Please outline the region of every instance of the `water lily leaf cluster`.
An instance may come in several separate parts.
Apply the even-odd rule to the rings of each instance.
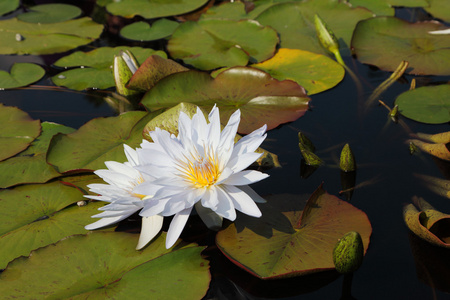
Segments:
[[[15,63],[11,68],[10,73],[0,70],[0,89],[9,89],[21,87],[26,86],[39,80],[45,75],[45,70],[40,66],[35,64],[29,63]]]
[[[57,243],[34,251],[30,257],[24,257],[14,260],[0,276],[0,290],[4,299],[27,299],[31,294],[38,299],[52,297],[61,299],[70,297],[74,299],[97,298],[108,299],[127,298],[182,299],[200,299],[205,295],[208,288],[210,279],[208,261],[199,255],[203,248],[193,244],[185,245],[178,244],[176,250],[167,250],[164,246],[164,235],[162,235],[143,251],[138,252],[128,245],[136,243],[137,236],[130,233],[96,232],[85,235],[77,235],[71,236]],[[19,272],[23,276],[16,276]]]
[[[37,24],[25,22],[15,18],[0,21],[0,38],[2,42],[0,46],[0,54],[31,54],[35,55],[59,53],[67,51],[90,43],[99,37],[103,30],[103,25],[97,24],[88,17],[81,18],[57,23],[45,24]]]
[[[293,199],[286,196],[270,201],[266,204],[261,204],[262,217],[257,220],[243,216],[239,216],[235,223],[218,233],[216,242],[220,250],[237,265],[254,275],[261,278],[268,279],[287,277],[308,274],[334,268],[333,257],[333,250],[337,240],[350,231],[356,231],[361,235],[365,252],[367,250],[372,229],[366,214],[348,203],[325,192],[320,186],[311,196],[305,205],[301,199]]]

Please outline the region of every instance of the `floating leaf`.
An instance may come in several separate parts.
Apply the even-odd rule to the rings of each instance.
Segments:
[[[280,48],[300,49],[321,54],[329,55],[325,49],[321,46],[317,37],[314,21],[314,15],[317,13],[328,25],[338,39],[341,47],[341,54],[349,54],[349,46],[353,31],[358,21],[372,17],[372,13],[363,8],[352,8],[343,1],[335,0],[314,0],[316,1],[293,2],[283,3],[272,6],[260,14],[256,19],[262,24],[274,28],[280,36]]]
[[[36,5],[28,9],[31,11],[18,15],[17,18],[22,21],[30,23],[39,23],[44,24],[61,22],[76,18],[81,15],[82,11],[79,7],[73,5],[58,3],[53,3],[49,4]]]
[[[446,22],[450,22],[450,5],[449,1],[445,0],[427,0],[429,4],[429,7],[427,4],[424,8],[427,12],[431,14],[436,18],[441,19]]]
[[[0,70],[0,89],[7,89],[16,88],[28,85],[37,81],[42,78],[45,74],[45,70],[38,65],[31,63],[15,63],[12,67],[10,73]]]
[[[358,59],[364,63],[374,65],[384,70],[390,71],[394,71],[400,62],[406,60],[409,64],[409,68],[405,71],[410,74],[431,75],[450,75],[450,35],[433,35],[427,32],[432,31],[446,29],[444,25],[434,21],[430,22],[410,23],[394,17],[379,17],[361,21],[356,27],[352,41],[352,48]]]
[[[79,51],[64,57],[55,62],[55,66],[67,68],[74,67],[81,67],[62,72],[52,77],[52,81],[57,85],[66,87],[77,90],[82,90],[88,88],[106,89],[115,86],[112,70],[113,61],[115,55],[119,55],[121,51],[129,50],[136,58],[141,65],[149,56],[155,54],[166,58],[166,54],[162,51],[156,51],[151,49],[138,47],[102,47],[88,52],[83,52]]]
[[[20,3],[20,0],[11,0],[7,1],[1,1],[0,4],[0,15],[3,15],[11,12],[15,10],[19,7]]]
[[[163,1],[153,0],[123,0],[119,1],[114,1],[106,5],[107,10],[112,14],[122,16],[126,18],[132,18],[137,15],[144,17],[146,19],[150,19],[171,16],[183,14],[195,10],[205,4],[209,0],[167,0]]]
[[[41,128],[39,121],[31,119],[28,114],[15,107],[7,107],[0,103],[0,161],[12,156],[26,149],[35,138],[40,134]]]
[[[336,242],[347,232],[357,230],[362,238],[365,251],[367,250],[372,229],[369,220],[363,212],[346,202],[326,193],[320,186],[312,195],[304,207],[299,199],[280,198],[258,206],[262,211],[262,217],[258,219],[240,215],[234,223],[217,234],[216,243],[221,251],[236,264],[254,275],[264,279],[303,275],[327,270],[334,269],[333,257],[332,253]]]
[[[306,51],[295,49],[287,49],[281,48],[273,57],[261,63],[251,66],[265,71],[275,78],[279,80],[289,79],[294,81],[305,88],[309,95],[315,94],[331,88],[338,84],[344,77],[345,71],[342,66],[326,56]]]
[[[42,299],[46,298],[61,299],[130,299],[200,299],[206,294],[210,280],[208,261],[201,257],[200,253],[203,249],[192,244],[172,250],[164,249],[165,234],[154,240],[143,251],[135,251],[134,246],[137,242],[138,235],[119,232],[96,232],[85,235],[78,235],[69,237],[53,245],[34,251],[30,257],[17,259],[1,274],[0,289],[3,299]]]
[[[375,15],[380,16],[394,16],[395,12],[394,6],[409,7],[422,7],[430,5],[426,0],[349,0],[348,2],[354,7],[360,6],[368,9],[372,11]]]
[[[34,55],[49,54],[64,52],[89,43],[98,38],[103,30],[103,26],[96,23],[87,17],[76,19],[58,23],[46,24],[34,24],[21,21],[16,18],[0,21],[0,39],[2,42],[0,45],[0,54],[30,54]]]
[[[159,80],[171,74],[175,73],[190,70],[172,60],[162,57],[158,55],[152,55],[145,60],[145,61],[139,68],[129,82],[128,87],[132,89],[147,91],[151,89]]]
[[[404,207],[404,219],[407,226],[415,235],[428,242],[434,245],[450,249],[450,237],[448,229],[450,225],[450,215],[437,211],[431,205],[421,198],[415,198],[415,203],[421,211],[418,210],[413,204],[409,204]]]
[[[448,144],[434,143],[427,143],[420,140],[412,139],[407,141],[407,142],[412,143],[418,148],[423,151],[429,154],[444,160],[449,161],[450,161],[450,152],[448,146]]]
[[[176,29],[180,25],[178,22],[172,21],[164,18],[156,21],[150,26],[148,23],[142,21],[133,23],[129,25],[125,26],[121,29],[120,33],[124,38],[132,40],[145,41],[150,41],[162,39],[171,36]]]
[[[84,198],[80,190],[67,186],[57,182],[47,184],[39,185],[26,185],[10,189],[0,191],[0,202],[2,223],[0,227],[0,269],[5,268],[6,264],[13,259],[22,255],[28,255],[31,250],[56,242],[62,238],[73,234],[86,233],[84,226],[92,221],[90,216],[96,213],[98,208],[104,205],[100,203],[92,203],[88,206],[82,207],[75,206],[64,209],[63,208]]]
[[[208,9],[206,12],[201,15],[200,20],[211,19],[225,19],[238,21],[244,19],[249,19],[245,9],[245,3],[238,1],[240,2],[224,2],[219,5],[214,6]]]
[[[450,121],[450,99],[448,96],[450,93],[450,85],[445,84],[443,85],[422,87],[407,91],[399,95],[394,103],[398,105],[399,113],[406,117],[414,120],[420,122],[432,124],[438,124],[445,123]]]
[[[186,64],[190,64],[199,69],[208,70],[220,67],[245,66],[249,61],[254,62],[262,61],[269,58],[274,54],[278,39],[277,33],[272,28],[263,26],[257,22],[250,20],[243,20],[239,21],[216,19],[209,19],[196,22],[189,21],[181,24],[172,36],[168,43],[167,48],[172,57],[183,60]]]
[[[133,148],[139,146],[142,141],[142,131],[144,127],[152,118],[161,112],[157,112],[148,114],[138,111],[132,111],[120,115],[116,117],[100,118],[94,119],[85,124],[77,131],[73,133],[65,135],[61,134],[54,136],[51,142],[47,156],[47,161],[54,166],[61,173],[73,170],[96,170],[105,168],[104,161],[116,161],[121,162],[125,161],[125,157],[123,144],[126,144]]]
[[[215,104],[219,107],[220,115],[222,120],[228,120],[232,113],[239,108],[242,116],[238,132],[247,134],[267,123],[268,129],[276,128],[280,124],[296,120],[304,114],[308,108],[309,99],[306,95],[304,89],[293,81],[279,81],[273,78],[268,74],[258,69],[242,67],[234,67],[222,72],[214,79],[207,73],[195,71],[176,73],[162,79],[150,91],[145,94],[141,103],[150,110],[173,107],[181,102],[193,103],[199,106],[205,111],[210,111]]]
[[[41,135],[32,142],[29,148],[15,156],[1,162],[0,163],[0,188],[6,188],[14,185],[26,183],[42,183],[61,175],[54,168],[46,162],[46,155],[51,138],[58,133],[70,133],[74,131],[74,129],[54,123],[43,122]]]

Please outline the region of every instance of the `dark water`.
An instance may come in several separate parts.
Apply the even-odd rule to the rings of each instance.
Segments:
[[[386,72],[369,68],[348,57],[345,61],[359,77],[364,86],[363,98],[359,98],[353,80],[348,76],[335,88],[311,97],[310,110],[299,120],[270,131],[262,147],[277,154],[283,167],[269,170],[270,178],[253,186],[260,195],[287,193],[299,195],[310,194],[323,182],[328,194],[337,195],[341,189],[341,176],[338,164],[340,152],[345,143],[349,143],[354,153],[358,167],[356,174],[356,186],[364,184],[355,190],[350,202],[367,214],[373,228],[370,245],[362,266],[353,276],[352,294],[355,299],[450,299],[449,295],[424,283],[418,279],[408,236],[408,230],[403,221],[402,209],[414,195],[421,196],[438,210],[450,213],[450,200],[433,193],[413,174],[423,174],[445,179],[435,159],[425,154],[410,155],[406,142],[410,132],[437,133],[450,130],[448,125],[425,125],[400,117],[406,126],[394,123],[388,117],[388,111],[375,103],[366,108],[365,101],[372,90],[391,74]],[[331,272],[294,280],[265,283],[252,278],[227,261],[216,251],[210,250],[208,254],[212,260],[212,271],[215,277],[208,298],[225,299],[257,299],[275,295],[296,299],[340,299],[344,277]],[[115,111],[102,101],[101,95],[94,91],[80,93],[43,90],[35,86],[31,88],[0,92],[0,102],[6,105],[16,106],[27,112],[34,118],[58,123],[77,128],[94,117],[115,115]],[[297,135],[299,131],[305,133],[314,143],[317,149],[316,153],[326,162],[306,179],[300,177],[301,158]],[[391,107],[397,96],[408,89],[413,76],[405,76],[386,91],[380,98]],[[6,70],[15,61],[29,61],[43,63],[39,57],[0,56],[0,68]],[[45,78],[34,85],[51,86],[50,78]],[[438,81],[435,77],[417,78],[419,86],[424,81]],[[259,297],[250,294],[242,288],[259,290]],[[324,285],[316,290],[315,284]],[[450,170],[445,163],[443,169]],[[260,287],[266,285],[267,291]]]

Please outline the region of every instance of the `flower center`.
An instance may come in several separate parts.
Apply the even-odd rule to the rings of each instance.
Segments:
[[[144,179],[142,175],[136,180],[129,183],[133,186],[132,187],[129,192],[132,196],[140,198],[140,200],[144,200],[142,199],[148,196],[145,195],[134,193],[132,191],[134,187],[144,182]]]
[[[214,157],[209,156],[207,157],[197,157],[197,159],[193,161],[188,160],[185,171],[185,178],[189,181],[197,188],[208,187],[214,184],[217,180],[220,174],[218,165]]]

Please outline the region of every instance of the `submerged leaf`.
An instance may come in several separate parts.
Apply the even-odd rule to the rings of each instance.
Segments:
[[[161,235],[141,251],[135,251],[134,246],[137,242],[138,235],[121,232],[97,232],[84,235],[75,235],[62,240],[56,244],[36,250],[28,257],[22,257],[9,264],[7,269],[1,274],[0,289],[3,299],[43,299],[47,298],[58,299],[91,299],[199,299],[204,296],[209,286],[210,278],[208,262],[199,253],[204,249],[193,244],[185,246],[177,245],[176,249],[167,250],[164,246],[165,234]]]
[[[283,123],[293,121],[302,116],[308,108],[309,99],[303,88],[294,82],[289,80],[279,81],[273,78],[268,74],[260,70],[246,67],[234,67],[222,72],[214,79],[207,73],[195,71],[176,73],[162,79],[148,92],[144,96],[141,103],[150,110],[173,107],[181,102],[193,103],[199,106],[205,111],[210,111],[215,104],[219,108],[221,119],[228,120],[232,113],[239,107],[242,115],[238,132],[247,134],[266,124],[269,130]]]
[[[256,219],[240,215],[234,224],[219,232],[216,238],[216,242],[220,250],[237,265],[254,275],[264,279],[303,275],[333,269],[334,265],[332,255],[335,244],[345,233],[356,230],[360,233],[364,244],[364,251],[367,250],[372,229],[369,221],[365,213],[346,202],[326,193],[320,186],[310,198],[304,207],[299,199],[279,199],[258,205],[262,211],[262,218]]]

